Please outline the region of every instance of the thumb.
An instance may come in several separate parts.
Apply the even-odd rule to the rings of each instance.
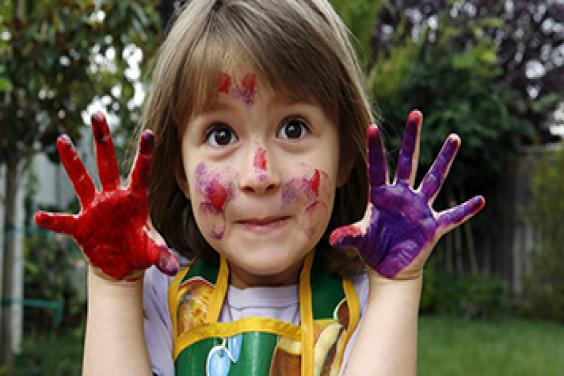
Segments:
[[[360,229],[357,225],[349,225],[340,227],[332,231],[329,238],[329,242],[333,247],[338,248],[353,248],[358,250],[362,245],[364,239],[364,235]]]
[[[174,254],[170,251],[166,245],[155,245],[158,249],[158,253],[157,258],[155,264],[159,270],[168,275],[175,275],[178,271],[180,266],[178,260]]]

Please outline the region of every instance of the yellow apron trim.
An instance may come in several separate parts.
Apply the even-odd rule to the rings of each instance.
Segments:
[[[176,338],[178,331],[178,306],[179,302],[178,295],[178,291],[180,287],[181,282],[189,271],[191,264],[182,267],[175,277],[173,279],[168,290],[168,297],[169,313],[171,317],[172,326],[173,334],[173,338]]]
[[[249,332],[258,331],[271,333],[280,336],[286,337],[297,342],[300,338],[300,327],[286,322],[274,319],[262,317],[248,317],[232,322],[221,322],[191,329],[174,340],[174,359],[176,359],[185,348],[203,339],[208,338],[216,337],[220,338],[229,337],[245,332]]]
[[[314,331],[312,305],[312,294],[310,280],[311,269],[315,253],[313,250],[306,257],[300,275],[299,298],[299,302],[301,325],[301,338],[302,350],[301,373],[302,376],[313,376],[314,347]]]
[[[342,359],[344,355],[344,351],[356,329],[360,318],[360,302],[357,294],[353,284],[350,279],[343,279],[343,288],[349,311],[349,320],[348,327],[346,331],[346,339],[343,346],[342,350],[337,353],[338,360],[337,364],[342,365]]]
[[[225,295],[227,290],[229,275],[229,270],[227,262],[223,256],[220,256],[220,265],[217,279],[211,299],[210,298],[211,303],[208,308],[208,312],[206,318],[206,322],[209,324],[215,323],[218,321],[221,310],[224,303]]]

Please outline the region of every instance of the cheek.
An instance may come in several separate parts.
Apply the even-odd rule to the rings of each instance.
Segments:
[[[303,229],[307,236],[311,238],[323,232],[331,213],[335,187],[335,183],[325,171],[307,166],[299,166],[297,175],[289,179],[282,185],[281,208],[293,207],[301,217]]]
[[[320,201],[326,203],[330,202],[332,198],[332,193],[335,187],[334,184],[328,173],[323,170],[304,165],[300,165],[296,169],[294,173],[286,179],[282,186],[281,203],[282,208],[293,205],[308,205],[316,201]]]
[[[223,238],[226,223],[224,211],[226,205],[234,199],[236,191],[235,189],[236,173],[230,168],[215,169],[202,162],[196,166],[194,174],[194,188],[192,204],[197,223],[204,234],[209,236],[214,239],[218,240]]]

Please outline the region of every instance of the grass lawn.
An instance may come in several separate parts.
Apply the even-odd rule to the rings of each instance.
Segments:
[[[564,375],[564,325],[515,319],[483,321],[431,316],[422,316],[419,325],[419,346],[418,375],[428,376],[455,375],[470,375],[489,376],[510,375],[514,376],[525,375]],[[78,331],[64,333],[51,337],[26,337],[21,352],[15,359],[15,375],[29,376],[38,375],[61,376],[81,374],[82,348],[82,334]]]
[[[484,321],[428,316],[423,316],[419,321],[418,368],[418,375],[478,375],[482,376],[491,375],[564,375],[564,325],[515,319]]]
[[[83,340],[82,333],[76,330],[56,334],[51,336],[24,336],[24,340],[21,353],[16,356],[14,362],[14,376],[73,376],[81,374],[82,364]],[[0,369],[0,376],[6,374]]]

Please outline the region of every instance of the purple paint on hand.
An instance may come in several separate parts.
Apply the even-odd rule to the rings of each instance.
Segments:
[[[422,253],[430,250],[442,235],[465,221],[481,210],[485,202],[482,196],[477,196],[466,202],[443,212],[436,214],[431,207],[432,201],[440,189],[460,145],[460,139],[455,135],[450,135],[430,170],[423,180],[419,190],[415,191],[409,184],[415,173],[421,121],[421,113],[413,110],[409,117],[400,154],[395,184],[387,184],[387,168],[384,149],[378,129],[374,124],[367,129],[368,170],[370,186],[369,201],[367,212],[368,221],[338,228],[330,235],[330,242],[334,247],[351,248],[357,249],[367,265],[385,277],[394,278],[409,266]],[[424,258],[415,268],[415,273],[419,272],[425,260]]]

